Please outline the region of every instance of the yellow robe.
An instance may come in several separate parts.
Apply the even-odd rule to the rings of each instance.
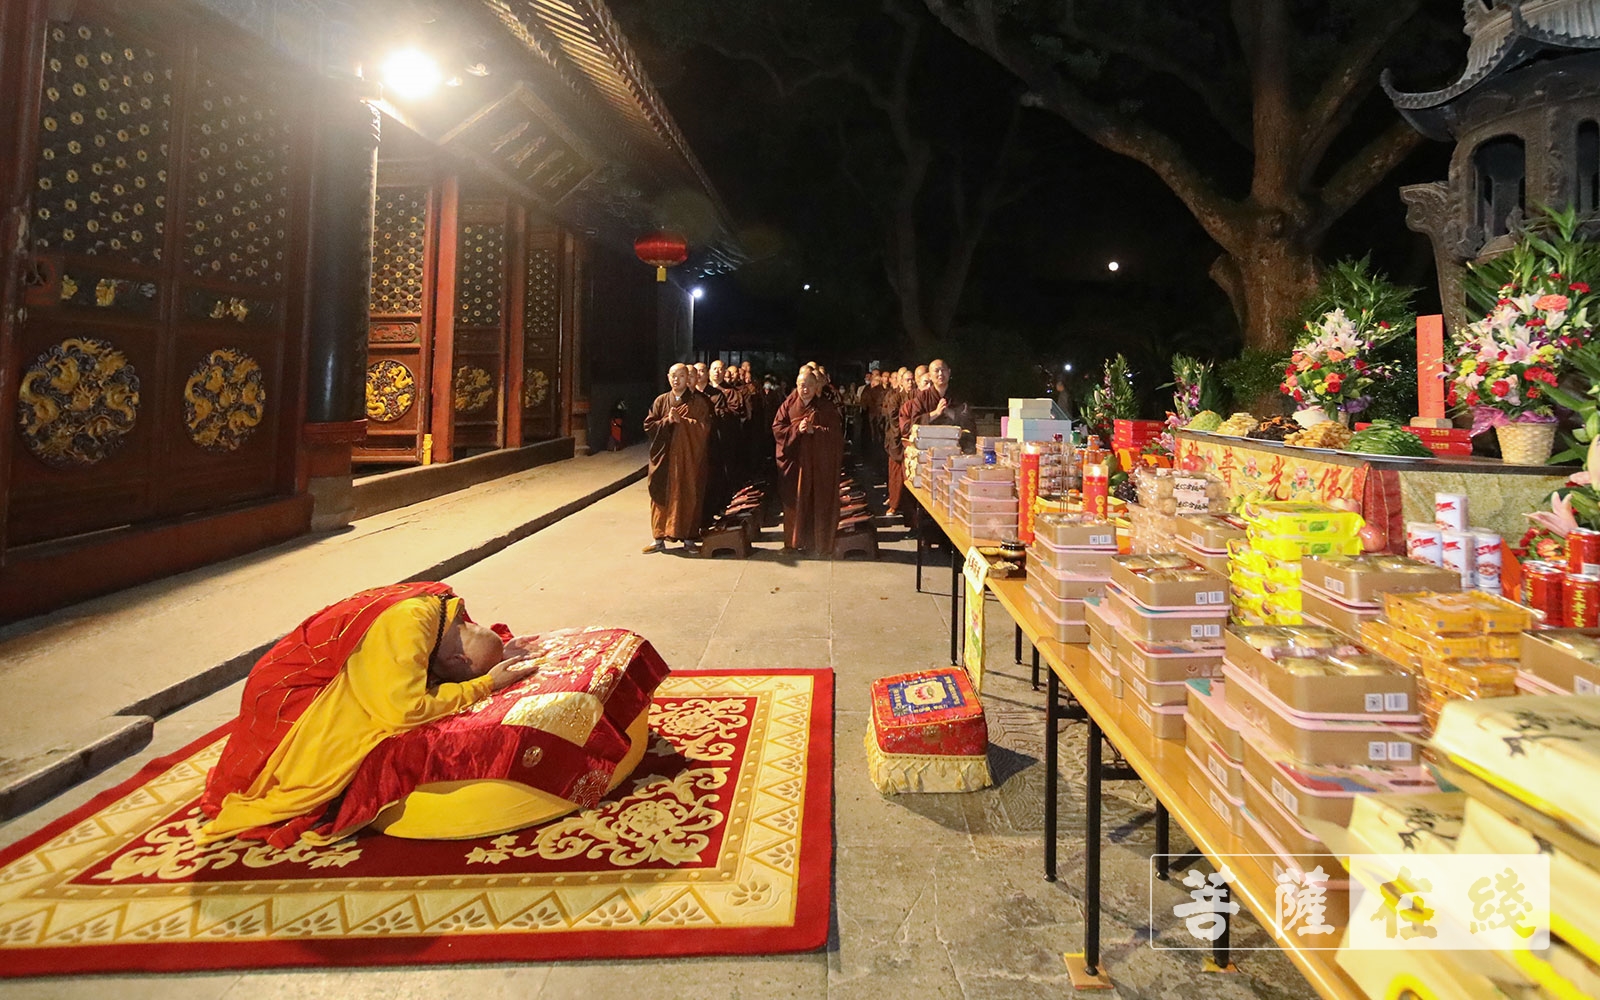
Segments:
[[[492,681],[486,675],[464,683],[443,683],[430,691],[427,686],[428,662],[439,630],[440,602],[435,596],[403,600],[380,614],[340,671],[297,719],[246,792],[226,795],[216,818],[202,828],[196,839],[207,844],[253,828],[294,818],[323,808],[349,784],[363,760],[384,739],[461,710],[492,693]],[[451,598],[445,612],[452,620],[460,611],[460,599]],[[303,839],[318,842],[309,831]]]

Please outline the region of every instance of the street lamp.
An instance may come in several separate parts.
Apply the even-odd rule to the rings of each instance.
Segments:
[[[810,291],[812,286],[808,283],[804,283],[802,287],[802,291]]]
[[[439,86],[443,79],[443,75],[437,62],[426,53],[414,48],[406,48],[394,52],[385,59],[381,67],[384,85],[402,98],[415,100],[428,96]]]
[[[691,295],[693,299],[697,300],[704,297],[704,289],[700,286],[695,286],[691,291]]]
[[[1109,272],[1117,272],[1120,268],[1119,262],[1115,260],[1108,261],[1107,268]]]

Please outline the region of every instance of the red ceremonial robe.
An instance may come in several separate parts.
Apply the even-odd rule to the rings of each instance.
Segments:
[[[836,405],[819,395],[806,405],[795,390],[780,405],[772,423],[783,500],[785,545],[823,555],[832,555],[839,514],[839,483],[844,447],[842,421]],[[801,418],[810,416],[811,429],[803,434],[799,429]]]
[[[340,671],[379,615],[402,600],[430,595],[451,596],[451,588],[444,583],[420,582],[393,585],[365,591],[336,603],[309,617],[272,647],[251,670],[227,744],[207,780],[201,808],[206,817],[216,816],[226,795],[248,790],[268,759],[306,709]]]

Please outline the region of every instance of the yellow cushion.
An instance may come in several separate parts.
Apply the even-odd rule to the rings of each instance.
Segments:
[[[515,781],[502,778],[429,783],[418,786],[408,797],[382,810],[371,824],[371,828],[387,835],[410,839],[471,839],[496,835],[550,821],[578,808],[575,803]],[[630,749],[613,774],[607,791],[611,791],[628,778],[643,756],[649,743],[648,708],[644,709],[629,726]]]

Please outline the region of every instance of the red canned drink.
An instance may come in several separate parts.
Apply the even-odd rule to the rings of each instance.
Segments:
[[[1600,576],[1600,531],[1578,527],[1572,530],[1566,537],[1567,555],[1567,571],[1572,574]]]
[[[1600,626],[1600,575],[1568,574],[1564,586],[1564,626],[1571,628],[1592,628]]]
[[[1564,623],[1564,583],[1567,575],[1560,565],[1544,562],[1528,562],[1523,565],[1523,596],[1522,603],[1539,614],[1544,624],[1549,627],[1562,627]]]

